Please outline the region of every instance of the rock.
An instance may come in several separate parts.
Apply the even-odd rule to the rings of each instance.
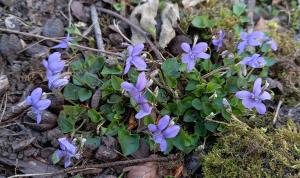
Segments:
[[[169,44],[170,52],[175,56],[177,56],[183,53],[184,52],[181,48],[181,44],[184,42],[191,44],[192,44],[192,40],[188,37],[184,35],[179,35],[175,37]]]
[[[199,158],[199,156],[193,155],[188,155],[185,162],[185,166],[186,170],[188,173],[190,175],[197,171],[201,165]]]
[[[27,46],[31,46],[25,51],[27,53],[25,54],[31,57],[37,58],[41,58],[40,57],[46,58],[47,55],[48,57],[48,47],[43,45],[37,44],[30,44]]]
[[[84,22],[88,22],[89,18],[89,17],[86,12],[85,13],[84,7],[80,1],[73,1],[71,5],[72,14],[79,20],[83,21]]]
[[[24,154],[26,157],[30,157],[30,156],[34,155],[37,150],[37,149],[33,147],[31,147],[27,148],[25,151],[24,149]]]
[[[17,141],[12,143],[12,147],[14,152],[18,152],[18,151],[22,150],[27,147],[33,142],[37,139],[34,137],[31,138],[26,140],[20,141],[22,142]]]
[[[118,33],[110,33],[112,34],[108,34],[110,35],[108,36],[110,40],[114,46],[119,46],[123,41],[124,43],[123,37]]]
[[[57,116],[54,114],[46,110],[45,109],[42,113],[42,120],[40,124],[37,124],[35,118],[36,118],[35,114],[31,111],[29,111],[27,112],[27,116],[32,119],[33,122],[25,122],[23,123],[33,129],[41,131],[43,131],[51,129],[55,127],[57,123]]]
[[[98,149],[95,156],[96,159],[106,162],[111,161],[118,159],[119,156],[118,153],[111,148],[103,145],[101,145]]]
[[[17,52],[21,50],[22,50],[22,45],[20,40],[17,36],[13,34],[9,35],[3,34],[0,40],[0,51],[3,56],[7,58],[7,59],[10,63],[17,58]]]
[[[10,86],[9,83],[8,79],[6,75],[1,75],[0,78],[0,97],[4,92],[5,94],[6,90],[8,90]]]
[[[52,147],[46,147],[48,148],[43,148],[41,152],[41,157],[45,159],[47,159],[51,156],[50,155],[54,153],[56,149]]]
[[[9,7],[15,4],[15,0],[0,0],[0,3],[4,5]]]
[[[118,150],[118,143],[117,139],[113,138],[115,137],[108,136],[106,138],[105,136],[102,140],[102,141],[106,146],[111,148],[114,149]]]
[[[149,157],[150,149],[150,148],[145,139],[141,139],[140,141],[140,145],[137,151],[135,151],[132,155],[135,159],[136,157],[136,159]]]
[[[48,19],[42,29],[42,34],[47,37],[63,37],[64,35],[64,26],[62,21],[58,18],[50,18],[52,19]]]
[[[16,17],[14,16],[10,16],[6,18],[5,19],[5,24],[6,28],[13,30],[20,31],[20,24]]]
[[[51,99],[51,104],[49,108],[51,110],[56,114],[58,115],[59,113],[63,108],[64,103],[64,99],[62,95],[57,94],[53,94],[48,96],[47,96],[50,101]]]

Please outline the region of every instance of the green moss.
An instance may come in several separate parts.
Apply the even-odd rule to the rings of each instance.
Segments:
[[[219,139],[217,143],[209,153],[203,157],[203,171],[205,177],[281,177],[300,177],[300,156],[299,152],[300,144],[300,134],[296,127],[293,123],[289,122],[288,127],[274,130],[270,132],[266,133],[262,130],[256,128],[252,129],[240,128],[233,128],[223,137]]]

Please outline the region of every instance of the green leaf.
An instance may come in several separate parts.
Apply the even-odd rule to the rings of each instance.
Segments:
[[[216,132],[216,130],[219,124],[218,123],[210,122],[206,122],[205,125],[206,129],[212,132]]]
[[[120,129],[118,132],[118,139],[121,146],[122,152],[125,156],[127,156],[135,152],[139,147],[140,136],[137,134],[130,134],[127,130],[123,129]]]
[[[85,84],[94,89],[100,84],[100,80],[97,75],[87,72],[85,72],[81,80],[81,81],[85,82]]]
[[[168,59],[162,63],[161,67],[164,74],[165,75],[169,77],[171,77],[178,78],[180,75],[180,73],[179,69],[180,65],[177,61],[176,58],[170,58],[172,59]]]
[[[122,102],[122,97],[114,94],[113,95],[112,94],[107,102],[108,103],[113,104]]]
[[[114,90],[121,90],[121,83],[125,81],[121,78],[114,75],[112,76],[111,77],[111,83]]]
[[[69,118],[67,118],[64,112],[61,112],[58,119],[58,125],[60,129],[62,132],[63,133],[68,133],[72,132],[75,128],[75,121]]]
[[[169,100],[169,96],[167,96],[167,94],[165,90],[163,89],[159,89],[158,91],[157,98],[158,102],[165,103]]]
[[[222,88],[219,84],[215,83],[212,81],[211,81],[207,84],[206,91],[206,92],[211,93],[215,92],[216,90]]]
[[[115,3],[114,2],[113,7],[116,11],[121,11],[124,7],[122,3]]]
[[[112,75],[121,74],[123,70],[121,66],[119,65],[111,67],[105,66],[104,67],[101,73],[103,75]]]
[[[197,16],[193,18],[192,23],[193,26],[199,28],[212,28],[214,26],[214,22],[207,17],[209,16],[204,15],[206,16]]]
[[[89,110],[88,111],[88,116],[93,123],[99,123],[99,121],[103,119],[99,113],[99,111],[98,113],[95,109],[91,109]]]
[[[190,110],[188,110],[184,115],[183,121],[184,120],[186,122],[193,122],[197,120],[197,117],[199,117],[196,111]]]
[[[95,73],[100,72],[100,71],[103,67],[104,66],[104,62],[105,62],[103,57],[102,56],[98,56],[90,55],[92,56],[88,56],[85,61],[86,67],[87,69],[85,70],[91,73]]]
[[[192,102],[192,105],[195,109],[200,110],[202,109],[202,104],[200,99],[199,98],[195,98]]]
[[[114,90],[112,86],[111,85],[111,80],[106,80],[108,81],[104,82],[100,88],[101,92],[101,97],[103,98],[109,95],[114,92]]]
[[[92,91],[85,88],[80,88],[78,92],[78,96],[80,101],[82,102],[88,100],[92,95]]]
[[[187,154],[192,151],[195,147],[195,146],[197,139],[198,138],[193,138],[187,133],[182,129],[181,129],[178,135],[174,138],[172,140],[173,145],[180,150]]]
[[[210,60],[204,60],[201,64],[202,68],[207,72],[211,70],[213,66]]]
[[[53,153],[51,156],[51,161],[53,164],[57,164],[60,160],[56,155],[56,154]]]
[[[207,134],[207,130],[204,123],[202,122],[196,122],[194,129],[195,130],[195,134],[201,137],[205,137]]]
[[[63,93],[67,100],[68,99],[73,100],[77,100],[78,98],[78,90],[81,88],[71,83],[68,83],[64,89]]]
[[[265,66],[269,67],[277,63],[277,61],[270,57],[264,57],[265,61],[266,61],[266,65]]]
[[[90,148],[92,148],[92,150],[94,150],[98,148],[100,146],[101,142],[101,138],[99,136],[93,137],[89,136],[88,138],[87,136],[86,143],[85,141],[84,145]]]
[[[247,5],[243,3],[235,3],[233,6],[233,12],[236,16],[240,16],[245,12]]]

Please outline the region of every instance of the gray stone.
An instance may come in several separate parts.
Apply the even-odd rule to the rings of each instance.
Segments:
[[[30,44],[27,46],[31,46],[25,51],[26,53],[26,55],[36,58],[42,57],[46,57],[48,54],[48,47],[43,45],[37,44]]]
[[[64,26],[62,21],[58,18],[50,18],[52,19],[48,19],[42,29],[42,34],[47,37],[63,37],[64,35]]]
[[[6,57],[9,62],[13,62],[11,61],[17,58],[17,52],[21,50],[22,50],[22,46],[20,40],[17,36],[13,34],[9,35],[3,34],[0,40],[0,51],[3,56]]]

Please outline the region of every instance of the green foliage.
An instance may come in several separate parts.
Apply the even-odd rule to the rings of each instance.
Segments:
[[[127,156],[133,153],[139,148],[139,144],[140,136],[136,134],[130,134],[127,130],[123,129],[122,129],[118,131],[118,139],[121,146],[122,151],[125,156]]]
[[[205,15],[201,16],[197,16],[193,18],[192,23],[193,26],[199,28],[212,28],[214,25],[214,21],[209,19],[209,17]]]
[[[247,5],[243,3],[235,3],[233,6],[233,13],[237,16],[241,16],[246,10]]]

